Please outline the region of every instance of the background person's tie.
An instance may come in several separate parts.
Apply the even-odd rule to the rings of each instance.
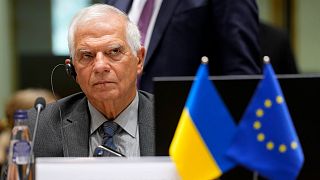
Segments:
[[[106,146],[113,150],[117,151],[117,149],[115,145],[114,146],[113,137],[114,135],[117,131],[119,127],[120,126],[116,123],[112,121],[105,121],[102,126],[103,132],[103,136],[102,145]],[[94,156],[112,156],[112,154],[102,150],[103,149],[97,148],[96,147],[94,154]]]
[[[141,35],[141,42],[143,46],[145,44],[145,40],[148,28],[151,18],[153,14],[155,0],[146,0],[138,22],[138,27],[140,31]],[[139,75],[137,78],[137,88],[140,89],[140,84],[141,78]]]
[[[141,33],[141,40],[142,44],[144,44],[146,35],[148,28],[153,12],[154,8],[154,4],[155,0],[147,0],[145,3],[144,7],[142,11],[138,22],[138,26]]]

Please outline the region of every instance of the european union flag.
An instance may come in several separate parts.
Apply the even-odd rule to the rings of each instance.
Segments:
[[[273,179],[294,179],[298,176],[299,172],[303,165],[304,157],[300,143],[295,131],[284,97],[277,79],[271,65],[266,62],[264,69],[264,78],[260,81],[248,107],[239,125],[232,144],[228,152],[228,155],[237,162],[253,171],[256,171],[266,178]]]
[[[230,145],[231,141],[236,129],[236,126],[231,115],[223,102],[214,86],[208,78],[207,64],[201,64],[191,89],[172,142],[170,148],[170,155],[175,163],[179,173],[183,179],[212,179],[217,178],[225,172],[235,166],[235,163],[226,156],[226,152]]]

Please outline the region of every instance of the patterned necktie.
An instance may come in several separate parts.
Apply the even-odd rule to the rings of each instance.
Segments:
[[[112,121],[107,121],[102,125],[103,133],[103,137],[102,144],[107,147],[111,149],[116,151],[117,150],[116,146],[115,146],[113,141],[113,137],[117,131],[119,127],[120,126],[116,123]],[[94,156],[111,156],[111,154],[102,150],[103,149],[97,148],[96,147],[94,154]]]
[[[146,35],[148,28],[153,12],[154,8],[154,4],[155,0],[147,0],[145,3],[144,7],[141,13],[138,24],[139,29],[141,33],[141,38],[142,44],[144,44]]]

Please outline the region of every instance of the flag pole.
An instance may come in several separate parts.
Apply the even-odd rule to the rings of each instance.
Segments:
[[[203,64],[207,64],[209,60],[207,56],[203,56],[201,59],[201,63]]]
[[[253,180],[258,180],[258,177],[259,175],[257,171],[254,171],[253,174]]]
[[[263,59],[264,64],[269,64],[270,62],[270,60],[269,56],[264,56]]]
[[[269,64],[270,63],[270,59],[269,56],[264,56],[263,59],[264,64]],[[259,174],[257,171],[254,171],[253,174],[253,180],[258,180]]]

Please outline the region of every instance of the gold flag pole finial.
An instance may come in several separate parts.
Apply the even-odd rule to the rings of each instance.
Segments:
[[[201,59],[202,64],[207,64],[209,60],[207,56],[203,56]]]
[[[270,60],[269,56],[264,56],[263,59],[264,64],[266,64],[270,63]]]

